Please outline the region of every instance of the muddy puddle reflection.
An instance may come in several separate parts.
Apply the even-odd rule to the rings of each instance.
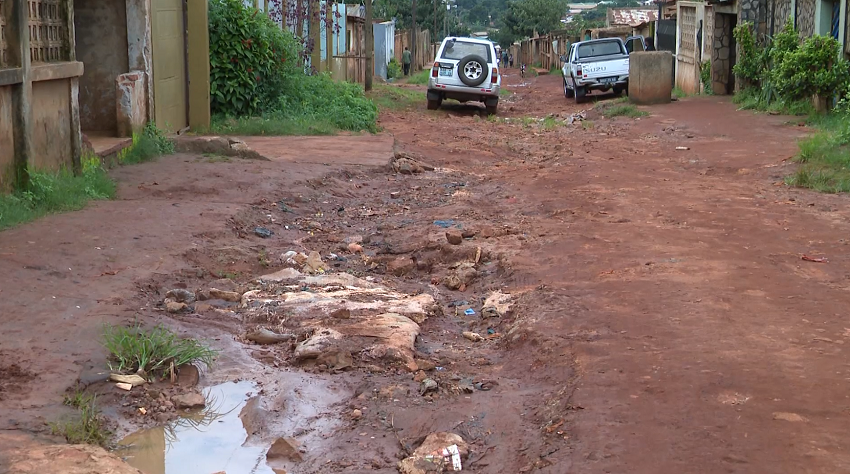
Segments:
[[[166,425],[137,432],[125,437],[119,444],[118,454],[129,464],[147,474],[183,474],[187,473],[210,474],[225,471],[229,474],[275,474],[266,463],[265,455],[268,446],[245,446],[251,426],[245,427],[239,413],[252,399],[246,395],[257,390],[252,382],[226,382],[203,390],[208,403],[207,408],[200,412],[174,421]]]

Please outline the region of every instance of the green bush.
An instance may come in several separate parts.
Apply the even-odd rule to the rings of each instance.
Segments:
[[[737,43],[739,54],[736,63],[733,67],[733,72],[739,80],[743,82],[745,87],[758,85],[761,79],[763,71],[766,67],[765,60],[764,48],[757,44],[753,29],[753,24],[750,22],[744,22],[734,28],[733,35]]]
[[[174,153],[175,149],[175,145],[165,132],[159,129],[152,123],[148,123],[141,133],[134,133],[132,139],[132,145],[118,153],[118,161],[122,164],[136,164],[150,161],[160,156]]]
[[[403,77],[403,72],[402,68],[400,64],[396,59],[397,58],[392,58],[389,62],[387,68],[387,75],[388,79],[394,79]]]
[[[279,108],[273,115],[285,117],[307,117],[325,120],[342,130],[357,131],[361,130],[376,131],[377,109],[374,103],[367,98],[359,85],[347,82],[335,82],[328,74],[318,74],[311,76],[302,75],[297,82],[291,82],[284,88],[284,92],[279,99]]]
[[[711,78],[711,61],[706,61],[701,64],[700,71],[700,78],[706,94],[713,95],[713,90]]]
[[[809,97],[814,94],[824,97],[831,97],[845,86],[850,78],[850,70],[846,61],[839,59],[840,43],[832,37],[816,35],[805,40],[801,46],[792,48],[787,51],[783,51],[776,48],[772,55],[773,66],[769,71],[771,83],[776,90],[778,96],[784,100],[797,100]]]
[[[284,86],[299,70],[298,61],[299,43],[289,32],[281,29],[264,14],[255,9],[245,6],[241,0],[211,0],[209,5],[210,67],[210,90],[212,112],[233,115],[242,115],[263,112],[268,105],[276,105],[276,98]]]

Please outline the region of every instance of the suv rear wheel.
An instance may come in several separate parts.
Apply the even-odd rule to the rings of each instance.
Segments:
[[[430,110],[436,110],[440,108],[442,100],[438,99],[428,99],[427,102],[427,109]]]
[[[493,99],[485,101],[485,105],[486,111],[488,115],[495,115],[497,114],[498,104],[498,98],[494,99]]]
[[[461,81],[466,85],[472,87],[476,87],[484,82],[488,75],[488,62],[478,55],[468,55],[461,59],[458,65],[458,75]]]

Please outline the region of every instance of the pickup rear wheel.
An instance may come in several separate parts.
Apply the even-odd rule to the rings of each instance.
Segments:
[[[568,87],[566,79],[565,78],[563,82],[564,88],[564,94],[567,99],[571,98],[575,95],[574,94],[573,90]]]
[[[578,104],[583,102],[586,96],[586,91],[585,87],[576,87],[574,91],[574,95],[576,103]]]

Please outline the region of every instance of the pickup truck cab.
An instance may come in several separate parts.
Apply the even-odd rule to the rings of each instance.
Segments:
[[[562,69],[564,81],[564,93],[566,98],[575,98],[577,103],[581,102],[590,91],[595,90],[607,91],[612,89],[616,95],[628,90],[629,60],[629,53],[623,40],[619,38],[605,38],[574,43],[570,47],[569,54],[561,59],[564,63]],[[633,44],[637,37],[627,39]]]
[[[468,101],[478,101],[484,103],[487,113],[492,115],[497,112],[501,82],[497,54],[492,42],[483,39],[459,37],[446,37],[438,49],[428,82],[427,97],[427,109],[432,110],[438,109],[444,99],[454,99],[464,103]]]

